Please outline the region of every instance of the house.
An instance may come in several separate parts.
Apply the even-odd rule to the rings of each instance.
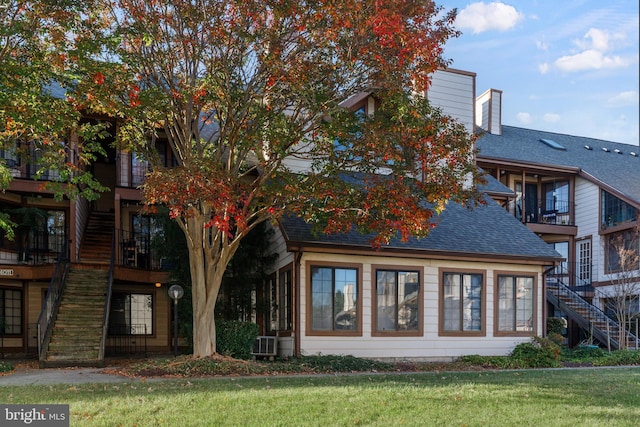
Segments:
[[[109,189],[93,202],[82,199],[57,201],[52,192],[43,188],[43,181],[57,179],[57,172],[51,171],[41,176],[37,182],[33,178],[38,166],[38,152],[25,141],[18,148],[32,151],[29,160],[20,160],[11,149],[1,153],[11,170],[14,179],[7,190],[0,194],[0,210],[8,214],[17,225],[15,240],[8,240],[5,235],[0,241],[0,316],[2,323],[0,339],[2,352],[39,353],[42,366],[66,364],[102,364],[105,355],[123,355],[169,352],[171,348],[170,317],[171,304],[167,292],[169,275],[153,243],[160,231],[154,217],[140,214],[140,192],[137,188],[144,177],[147,165],[128,152],[116,150],[110,146],[117,124],[104,117],[90,117],[110,124],[108,128],[112,136],[101,141],[107,154],[96,161],[92,168],[93,175]],[[67,282],[58,311],[56,303],[60,285]],[[157,144],[160,153],[166,153],[166,145],[160,139]],[[105,325],[105,307],[110,307],[109,323]],[[71,134],[67,143],[73,151],[75,137]],[[172,157],[167,152],[165,161],[170,162]]]
[[[394,240],[379,250],[371,248],[370,237],[353,233],[324,236],[312,234],[309,226],[298,218],[288,217],[280,222],[274,246],[279,254],[279,261],[262,295],[271,309],[259,322],[262,334],[272,336],[280,355],[305,354],[348,354],[360,357],[400,359],[444,360],[467,354],[502,355],[509,353],[515,346],[545,332],[546,307],[545,302],[546,289],[545,274],[564,258],[500,205],[515,198],[515,192],[491,176],[484,188],[486,204],[471,210],[451,203],[440,217],[438,225],[426,239],[404,241]],[[475,74],[456,70],[444,70],[435,74],[428,96],[432,102],[460,120],[472,131],[475,125]],[[375,108],[375,101],[366,96],[348,105],[352,108]],[[299,161],[294,166],[302,172],[305,166]]]
[[[477,122],[486,132],[477,142],[478,153],[477,164],[517,195],[503,204],[506,210],[560,253],[567,260],[550,275],[547,297],[550,315],[567,317],[573,327],[569,327],[569,342],[574,345],[593,334],[603,345],[615,348],[625,346],[617,339],[619,326],[611,309],[613,299],[624,296],[627,300],[629,314],[636,315],[640,312],[640,265],[636,258],[633,266],[622,266],[616,248],[620,246],[619,242],[637,256],[640,249],[640,240],[637,236],[640,223],[640,147],[588,138],[501,125],[501,91],[490,90],[478,98],[476,109]],[[626,274],[627,295],[620,296],[620,281],[622,273]],[[627,345],[638,347],[638,342],[631,337]]]
[[[471,210],[451,203],[439,218],[439,224],[425,240],[394,241],[376,251],[369,242],[369,237],[356,234],[317,236],[298,218],[286,217],[277,226],[272,249],[280,256],[263,288],[257,291],[256,298],[267,310],[255,312],[255,320],[272,351],[284,356],[321,353],[392,359],[443,360],[467,354],[502,355],[536,335],[545,335],[545,319],[550,315],[569,316],[579,328],[596,329],[596,335],[615,324],[601,324],[571,306],[577,301],[586,301],[595,313],[606,297],[590,293],[593,286],[605,291],[614,272],[604,268],[607,250],[598,251],[598,245],[631,228],[638,215],[638,180],[624,178],[639,173],[629,146],[502,126],[500,122],[501,91],[491,90],[475,99],[475,74],[451,69],[436,72],[427,97],[445,112],[461,120],[470,132],[481,126],[487,130],[478,141],[477,164],[490,174],[483,188],[486,204]],[[20,162],[10,151],[1,153],[11,167],[15,179],[0,199],[3,210],[24,226],[14,242],[4,239],[0,248],[0,304],[4,326],[0,339],[3,351],[40,352],[43,366],[67,363],[102,363],[105,354],[170,352],[172,345],[168,271],[152,242],[162,233],[154,217],[141,215],[139,189],[148,166],[133,154],[110,147],[108,138],[102,142],[108,154],[93,165],[93,174],[110,189],[96,201],[74,200],[58,201],[33,178],[37,152],[29,163]],[[611,171],[598,160],[588,169],[580,156],[609,156],[628,163]],[[161,137],[155,145],[166,166],[173,163],[172,154]],[[349,104],[349,108],[376,108],[371,96],[363,95]],[[67,281],[59,312],[55,304],[58,284]],[[302,173],[308,165],[298,158],[287,167]],[[105,307],[109,307],[109,324],[105,324]],[[559,156],[570,151],[566,163]],[[56,179],[55,171],[42,179]],[[602,269],[586,268],[602,262]],[[109,126],[113,136],[118,123]],[[522,145],[534,141],[535,149]],[[529,155],[540,149],[540,158]],[[67,143],[73,148],[73,134]]]

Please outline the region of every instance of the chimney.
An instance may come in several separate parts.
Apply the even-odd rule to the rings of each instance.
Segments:
[[[476,97],[475,120],[476,125],[488,132],[495,135],[502,135],[501,122],[501,107],[502,91],[494,89],[489,89],[477,98]]]

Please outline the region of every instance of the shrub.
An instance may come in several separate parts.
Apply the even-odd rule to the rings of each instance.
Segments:
[[[13,365],[3,361],[0,361],[0,372],[9,372],[14,370],[14,369]]]
[[[562,335],[567,326],[567,320],[562,317],[549,317],[547,320],[547,331],[548,335],[555,334]]]
[[[636,350],[619,350],[608,353],[603,351],[604,355],[600,358],[593,361],[594,365],[599,366],[611,366],[632,365],[636,365],[640,364],[640,351]]]
[[[216,349],[219,354],[241,359],[250,359],[253,345],[258,335],[258,327],[255,323],[238,321],[232,321],[216,320]]]
[[[532,367],[538,368],[543,367],[556,367],[560,366],[560,347],[550,339],[536,336],[531,342],[521,343],[516,346],[510,355],[516,365],[523,368]]]

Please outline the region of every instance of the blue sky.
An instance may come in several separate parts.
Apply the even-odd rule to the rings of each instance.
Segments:
[[[441,5],[447,10],[458,8],[458,16],[455,27],[463,33],[459,38],[450,40],[445,46],[445,57],[453,60],[451,67],[476,73],[476,96],[491,88],[503,91],[502,114],[504,124],[566,134],[590,137],[636,145],[640,144],[639,125],[639,12],[637,0],[529,0],[525,1],[483,2],[452,0],[436,0],[436,4]]]

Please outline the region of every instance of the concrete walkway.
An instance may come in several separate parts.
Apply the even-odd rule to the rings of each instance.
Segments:
[[[101,383],[118,383],[135,382],[136,379],[124,376],[106,373],[104,369],[100,368],[58,368],[52,369],[17,368],[13,373],[9,373],[0,377],[0,386],[39,385],[66,384]]]

